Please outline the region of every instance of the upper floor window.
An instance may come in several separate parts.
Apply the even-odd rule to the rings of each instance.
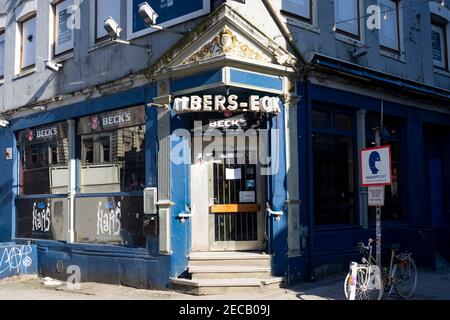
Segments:
[[[112,17],[120,26],[120,17],[121,9],[120,11],[121,0],[95,0],[95,42],[102,41],[109,36],[104,28],[104,22],[108,17]]]
[[[0,79],[3,79],[4,77],[4,70],[5,44],[5,34],[4,30],[0,30]]]
[[[431,32],[432,48],[433,60],[434,66],[444,69],[448,70],[448,57],[447,38],[446,25],[443,21],[439,21],[434,19],[433,18],[431,26]]]
[[[353,38],[360,39],[360,15],[359,0],[335,0],[334,4],[335,8],[335,17],[336,31],[340,33],[344,34]]]
[[[65,0],[59,1],[54,5],[54,55],[56,56],[69,51],[73,49],[74,45],[74,28],[70,25],[74,22],[72,22],[72,10],[73,0]]]
[[[20,70],[31,68],[35,66],[36,58],[36,14],[30,17],[20,22],[19,21],[20,39]]]
[[[400,26],[399,5],[400,1],[396,0],[380,0],[380,6],[382,17],[381,21],[380,40],[380,44],[382,48],[388,51],[392,51],[398,54],[400,51]]]
[[[281,0],[281,10],[285,13],[292,14],[299,17],[303,20],[307,21],[308,22],[312,22],[312,0]]]

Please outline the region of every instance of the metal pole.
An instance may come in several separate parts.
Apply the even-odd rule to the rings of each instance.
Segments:
[[[377,265],[381,268],[381,240],[382,236],[381,225],[381,207],[377,205],[376,210],[376,261]],[[381,145],[381,141],[380,128],[376,128],[375,134],[375,138],[376,146],[380,146]]]
[[[378,206],[376,208],[376,259],[377,265],[381,267],[381,208],[382,207]]]

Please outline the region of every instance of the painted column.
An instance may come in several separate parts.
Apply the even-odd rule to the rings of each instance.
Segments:
[[[297,118],[297,107],[300,97],[287,95],[284,99],[285,109],[285,125],[286,147],[286,163],[287,185],[287,197],[286,201],[288,217],[288,258],[302,256],[301,249],[301,243],[300,238],[302,237],[301,233],[305,233],[301,227],[300,214],[300,194],[298,181],[299,177],[298,149]]]
[[[366,148],[366,128],[365,124],[367,111],[363,109],[357,110],[357,147],[358,153],[357,151],[358,162],[357,162],[359,170],[360,160],[360,154],[359,150]],[[358,188],[359,192],[359,221],[362,228],[368,228],[368,194],[367,187],[361,187],[362,182],[359,173],[358,178],[359,184]]]
[[[10,242],[15,235],[15,212],[14,199],[16,198],[18,190],[17,189],[18,183],[17,179],[18,175],[18,154],[15,142],[14,133],[9,129],[0,127],[0,189],[0,242]],[[7,148],[12,153],[7,155],[6,154]]]
[[[285,138],[284,106],[282,106],[281,111],[278,115],[269,119],[269,135],[270,153],[271,161],[269,165],[268,171],[270,175],[269,178],[268,198],[273,211],[282,211],[286,214],[286,175]],[[285,276],[287,272],[288,239],[288,225],[286,215],[284,215],[277,219],[274,217],[269,217],[268,224],[270,243],[270,253],[273,254],[272,261],[272,273],[276,276]]]
[[[158,137],[159,141],[158,162],[158,200],[157,204],[159,208],[159,253],[162,255],[172,255],[171,232],[171,208],[173,204],[170,199],[170,126],[170,111],[169,106],[171,98],[170,96],[161,96],[153,99],[156,104],[160,105],[158,112]]]
[[[75,197],[77,193],[78,177],[78,161],[76,155],[76,131],[75,120],[67,120],[68,126],[68,132],[69,154],[69,182],[68,199],[69,203],[68,236],[68,242],[71,243],[75,242],[75,227],[74,223],[75,207]]]

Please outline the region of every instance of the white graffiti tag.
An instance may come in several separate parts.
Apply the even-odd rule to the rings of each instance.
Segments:
[[[12,271],[19,273],[21,266],[28,267],[32,265],[32,260],[29,255],[32,251],[32,246],[17,246],[13,247],[5,248],[1,255],[0,264],[0,274],[1,274],[7,271],[11,272]]]
[[[33,216],[32,225],[32,231],[49,232],[50,230],[50,219],[51,217],[50,204],[46,204],[43,202],[39,203],[34,203],[33,206],[32,218]]]
[[[106,203],[104,207],[100,201],[97,210],[97,234],[100,235],[108,234],[109,235],[120,235],[121,227],[121,202],[118,202],[116,209],[112,203]]]

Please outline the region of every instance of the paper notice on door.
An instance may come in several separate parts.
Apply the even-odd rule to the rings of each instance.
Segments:
[[[241,191],[239,194],[239,202],[242,203],[254,203],[256,202],[255,193],[254,191]]]
[[[226,180],[239,180],[242,178],[241,169],[241,168],[236,169],[228,168],[226,170]]]

